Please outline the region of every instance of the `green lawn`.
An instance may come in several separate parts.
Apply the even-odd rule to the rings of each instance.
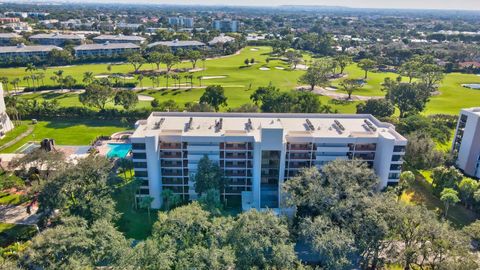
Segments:
[[[25,200],[23,196],[16,194],[12,194],[4,192],[0,192],[0,205],[18,205],[24,202],[25,202]]]
[[[37,231],[35,227],[30,225],[20,225],[4,223],[0,223],[0,246],[5,247],[15,242],[22,241],[27,241],[36,234]]]
[[[440,199],[433,195],[431,173],[431,171],[420,171],[417,175],[417,180],[401,197],[402,201],[407,203],[424,204],[427,208],[436,212],[440,215],[443,213],[444,205]],[[467,209],[458,203],[457,205],[450,206],[447,218],[455,227],[463,227],[475,221],[479,218],[479,215],[472,211]]]
[[[117,121],[91,120],[57,120],[53,121],[39,121],[34,127],[34,131],[29,135],[13,145],[0,152],[7,153],[15,152],[14,151],[24,144],[30,141],[39,141],[45,138],[50,138],[55,139],[57,145],[89,145],[97,136],[104,135],[110,135],[116,132],[128,129],[128,127],[123,126]],[[16,130],[11,132],[17,132]]]
[[[193,84],[193,89],[173,89],[173,79],[169,80],[169,89],[139,91],[140,93],[157,98],[161,101],[172,99],[181,104],[192,101],[198,101],[204,90],[200,85],[199,76],[225,76],[224,78],[204,79],[200,82],[202,86],[217,84],[222,85],[225,89],[229,107],[236,107],[250,102],[249,97],[257,87],[267,85],[271,83],[284,91],[289,91],[299,85],[297,80],[305,71],[297,70],[289,70],[288,64],[280,60],[272,60],[267,63],[268,53],[272,51],[270,47],[246,47],[237,55],[233,55],[222,58],[208,60],[204,63],[206,70],[193,73],[194,77]],[[440,95],[432,97],[426,109],[425,114],[443,113],[458,114],[459,108],[478,106],[480,101],[480,91],[464,88],[460,84],[469,83],[480,83],[480,77],[472,74],[451,73],[446,75],[439,89]],[[105,75],[111,73],[132,73],[133,67],[129,64],[114,64],[111,71],[107,70],[107,64],[85,64],[81,65],[49,68],[45,71],[45,84],[53,84],[50,78],[55,70],[64,70],[64,76],[71,75],[79,82],[83,81],[83,72],[90,71],[97,75]],[[385,94],[381,89],[381,84],[387,76],[394,79],[399,75],[394,73],[369,72],[366,86],[354,93],[355,95],[372,96],[381,96]],[[27,99],[48,100],[57,99],[62,106],[80,106],[78,95],[74,93],[58,94],[54,93],[40,94],[35,93],[22,96]],[[356,101],[345,104],[332,103],[329,97],[321,97],[322,102],[329,105],[343,113],[355,112]],[[3,68],[0,72],[11,79],[16,78],[22,78],[28,74],[24,68]],[[355,64],[351,64],[345,70],[349,78],[364,78],[364,72]],[[142,87],[152,87],[152,81],[147,78],[142,81]],[[243,63],[247,59],[255,58],[255,64],[245,67]],[[150,101],[140,101],[137,107],[150,107]],[[145,70],[156,69],[152,64],[146,64],[140,69]],[[190,62],[181,62],[176,67],[192,67]],[[164,88],[167,80],[162,77],[159,85]],[[338,86],[342,79],[332,81],[332,86]],[[259,67],[267,67],[271,70],[261,71]],[[22,80],[21,86],[27,86],[27,82]],[[196,67],[203,67],[201,60]],[[284,68],[284,70],[276,69],[276,67]],[[109,107],[115,106],[110,102]],[[306,59],[311,58],[305,54]],[[184,87],[186,82],[182,80]]]
[[[19,123],[21,124],[15,123],[14,129],[8,132],[7,133],[1,140],[0,138],[0,146],[14,139],[20,135],[28,130],[28,125],[24,122]]]

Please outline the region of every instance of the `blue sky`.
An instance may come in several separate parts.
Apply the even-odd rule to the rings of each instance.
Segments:
[[[169,0],[137,0],[136,3],[142,2],[143,3],[181,4],[202,5],[241,5],[264,6],[272,6],[293,4],[300,5],[321,5],[342,6],[362,8],[403,8],[426,9],[453,9],[476,10],[480,10],[480,0],[397,0],[227,0],[177,0],[173,1]],[[89,2],[117,2],[132,3],[132,1],[124,0],[89,0]]]

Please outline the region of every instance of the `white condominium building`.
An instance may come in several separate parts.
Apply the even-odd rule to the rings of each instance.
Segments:
[[[466,174],[472,177],[480,178],[480,107],[475,108],[462,109],[458,121],[452,147],[452,151],[457,157],[456,161],[458,169],[460,169]]]
[[[380,180],[379,189],[398,183],[407,140],[395,131],[393,126],[379,121],[370,115],[313,114],[199,113],[153,112],[147,120],[141,120],[136,123],[136,130],[131,137],[135,174],[142,182],[140,196],[148,195],[154,198],[152,208],[160,208],[162,203],[162,190],[169,189],[186,200],[192,200],[197,198],[194,187],[194,178],[199,160],[206,155],[220,166],[227,180],[227,188],[221,193],[228,201],[241,203],[244,210],[251,208],[278,208],[282,205],[281,186],[284,181],[296,175],[301,168],[315,166],[319,168],[328,162],[336,159],[349,160],[358,159],[363,160],[374,169]]]

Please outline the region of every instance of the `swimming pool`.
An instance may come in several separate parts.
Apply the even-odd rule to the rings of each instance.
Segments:
[[[107,157],[110,158],[125,158],[131,150],[132,146],[131,144],[112,143],[108,143],[108,146],[109,150],[107,154]]]

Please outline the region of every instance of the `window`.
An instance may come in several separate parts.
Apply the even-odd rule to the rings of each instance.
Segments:
[[[147,163],[145,162],[133,162],[134,168],[147,168]]]
[[[148,177],[148,172],[146,171],[135,171],[135,176],[138,177]]]
[[[392,151],[397,152],[405,152],[405,146],[394,146],[394,150]]]
[[[399,179],[400,175],[399,173],[389,173],[388,178],[389,179]]]
[[[133,159],[146,159],[146,153],[141,153],[133,152]]]
[[[393,155],[392,157],[392,161],[401,161],[402,157],[402,155]]]
[[[141,186],[147,186],[148,188],[149,184],[149,181],[146,179],[142,179],[141,181],[140,179]]]
[[[132,143],[132,149],[135,150],[142,150],[146,149],[146,147],[144,143]]]
[[[401,170],[402,165],[400,164],[393,164],[390,166],[390,170]]]
[[[139,192],[141,195],[149,195],[149,189],[147,188],[141,188]]]

